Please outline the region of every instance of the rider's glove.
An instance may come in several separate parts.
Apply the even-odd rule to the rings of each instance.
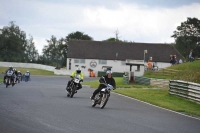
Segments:
[[[81,82],[83,82],[82,78],[80,81]]]
[[[114,87],[112,85],[108,84],[109,87]]]

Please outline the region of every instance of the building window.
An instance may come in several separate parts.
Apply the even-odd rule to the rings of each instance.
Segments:
[[[126,65],[126,61],[121,61],[121,65]]]
[[[79,59],[74,59],[74,63],[79,63]]]
[[[107,64],[107,60],[99,60],[99,64]]]
[[[85,63],[85,59],[81,59],[80,58],[79,63]]]
[[[85,59],[74,59],[74,63],[79,63],[84,64],[85,63]]]

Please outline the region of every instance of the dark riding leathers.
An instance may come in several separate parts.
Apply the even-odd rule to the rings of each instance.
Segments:
[[[102,76],[99,80],[100,84],[97,89],[93,92],[92,99],[94,98],[96,94],[100,92],[102,89],[106,87],[106,85],[100,83],[104,83],[112,85],[114,89],[116,88],[116,84],[114,78],[113,77],[109,78],[108,78],[107,74],[106,76]]]
[[[7,72],[9,71],[13,71],[13,68],[10,68],[6,70],[4,76],[4,82],[5,84],[5,80],[7,76]],[[11,82],[12,80],[13,82],[14,77],[12,74]]]
[[[18,73],[15,69],[14,73],[15,75],[15,82],[17,82],[18,77]]]
[[[20,78],[18,80],[22,81],[22,78],[23,76],[21,72],[18,72],[18,76],[20,75],[22,76],[17,78]]]

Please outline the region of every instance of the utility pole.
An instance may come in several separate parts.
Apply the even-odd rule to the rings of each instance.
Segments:
[[[119,37],[120,39],[119,35],[118,37],[119,33],[118,28],[116,32],[115,30],[115,34],[116,38],[115,36],[115,41],[119,41]]]

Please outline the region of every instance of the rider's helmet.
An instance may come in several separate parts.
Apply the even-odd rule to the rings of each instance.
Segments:
[[[76,71],[79,75],[81,73],[81,69],[79,68],[78,67]]]
[[[13,69],[13,66],[9,66],[9,69]]]
[[[20,71],[17,72],[20,73]]]
[[[107,76],[108,74],[112,74],[112,71],[111,70],[107,70],[106,72]]]
[[[29,71],[26,72],[29,73]]]

